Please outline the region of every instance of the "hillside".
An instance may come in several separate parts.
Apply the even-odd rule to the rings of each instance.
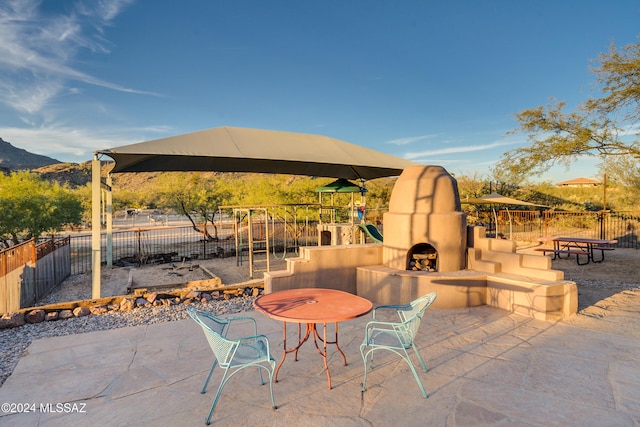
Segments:
[[[60,163],[58,160],[45,156],[31,153],[23,149],[15,147],[10,143],[0,138],[0,168],[11,170],[28,170],[38,168],[44,166]]]
[[[37,173],[44,179],[50,182],[54,182],[74,188],[85,186],[91,182],[92,168],[91,160],[80,164],[66,163],[60,163],[42,167],[32,170],[32,172]],[[148,184],[152,184],[155,179],[160,173],[156,172],[153,173],[135,173],[113,174],[113,186],[115,190],[122,189],[129,189],[133,191],[142,189]],[[101,172],[103,179],[112,167],[112,163],[103,164]]]
[[[69,163],[59,163],[45,166],[33,169],[32,172],[37,173],[45,180],[51,182],[56,182],[62,185],[67,185],[72,188],[75,188],[84,186],[91,181],[91,161],[79,164]]]

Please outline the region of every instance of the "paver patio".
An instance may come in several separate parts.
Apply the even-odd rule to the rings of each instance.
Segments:
[[[212,425],[321,426],[482,426],[640,426],[640,346],[638,313],[632,311],[604,318],[577,316],[563,322],[542,322],[485,306],[468,309],[428,310],[416,342],[430,370],[420,376],[430,397],[424,400],[406,364],[392,354],[383,352],[376,354],[376,368],[370,373],[367,392],[361,393],[363,366],[359,351],[363,328],[369,316],[340,324],[340,342],[350,364],[343,366],[338,352],[329,352],[333,389],[328,389],[321,359],[310,342],[302,347],[298,363],[287,357],[274,388],[277,410],[271,410],[267,386],[259,386],[257,372],[250,370],[231,379],[213,415]],[[44,404],[70,403],[66,408],[84,412],[42,412],[15,414],[0,413],[1,426],[172,425],[203,425],[222,371],[215,372],[205,395],[198,393],[213,357],[200,328],[190,319],[180,321],[35,340],[0,390],[0,402]],[[258,320],[258,331],[269,336],[273,356],[280,361],[282,348],[282,325],[255,312],[245,313]]]

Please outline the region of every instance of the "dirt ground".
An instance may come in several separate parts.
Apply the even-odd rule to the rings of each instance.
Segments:
[[[568,259],[553,260],[553,269],[564,271],[565,279],[577,282],[579,293],[579,310],[589,310],[593,311],[640,304],[640,250],[632,249],[616,249],[605,254],[605,262],[577,265],[574,255]],[[128,268],[116,267],[112,269],[103,268],[101,274],[101,297],[126,294],[130,276],[135,286],[141,286],[148,284],[177,284],[214,277],[219,277],[224,285],[250,282],[248,261],[244,260],[240,266],[235,257],[221,259],[195,260],[190,262]],[[91,299],[91,274],[81,274],[70,277],[58,290],[44,300],[40,304],[87,299]],[[286,261],[272,257],[270,267],[272,271],[284,269]],[[533,251],[534,247],[520,246],[517,252],[541,254]],[[256,272],[253,276],[258,280],[262,277],[262,273]]]
[[[101,270],[101,297],[126,295],[130,283],[135,287],[142,287],[152,285],[167,285],[174,284],[178,287],[188,282],[208,279],[219,277],[224,285],[228,285],[254,282],[262,278],[262,272],[255,271],[253,280],[250,276],[248,260],[239,261],[234,257],[220,259],[198,260],[168,264],[146,265],[139,267],[116,267],[109,269],[103,266]],[[57,289],[51,294],[40,301],[38,305],[44,305],[54,303],[90,299],[92,298],[92,277],[90,272],[71,276]],[[270,258],[270,270],[274,271],[284,269],[286,264],[285,260],[277,259]],[[256,261],[256,269],[264,268],[266,264]]]

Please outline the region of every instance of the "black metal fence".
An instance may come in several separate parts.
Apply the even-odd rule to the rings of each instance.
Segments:
[[[208,233],[213,238],[207,238],[202,231],[197,231],[191,226],[168,226],[139,228],[113,232],[112,257],[114,265],[165,262],[169,259],[176,260],[204,259],[216,257],[246,256],[248,249],[248,229],[246,223],[238,225],[233,221],[216,223],[215,227],[209,224]],[[640,211],[614,212],[590,212],[516,211],[500,210],[478,218],[477,222],[469,221],[471,225],[481,224],[487,227],[488,233],[516,241],[533,242],[539,238],[559,236],[616,239],[620,248],[640,248]],[[255,242],[254,249],[265,249],[267,238],[273,256],[289,256],[297,251],[298,246],[318,245],[318,221],[301,220],[297,221],[288,221],[269,219],[267,223],[258,220],[252,224],[252,235]],[[71,274],[91,271],[91,234],[71,235]],[[106,235],[102,233],[102,262],[106,264]]]
[[[209,237],[190,226],[173,226],[138,228],[124,231],[113,231],[112,236],[112,263],[119,266],[222,257],[247,256],[249,242],[247,225],[237,225],[232,222],[221,222],[213,226],[209,223],[208,230]],[[264,222],[252,223],[252,235],[254,243],[253,250],[265,250],[267,238],[272,256],[284,257],[297,251],[299,246],[306,246],[310,244],[317,244],[317,222],[304,221],[296,223],[270,220],[268,224]],[[88,234],[71,235],[71,265],[72,275],[91,271],[91,254],[92,236]],[[101,233],[101,262],[106,265],[107,257],[107,233]]]
[[[512,211],[502,210],[496,213],[497,227],[494,220],[488,228],[502,237],[518,241],[535,241],[541,237],[556,237],[561,236],[606,239],[615,239],[619,242],[614,246],[622,248],[640,248],[639,238],[640,230],[640,211],[608,212],[579,212],[529,211]]]

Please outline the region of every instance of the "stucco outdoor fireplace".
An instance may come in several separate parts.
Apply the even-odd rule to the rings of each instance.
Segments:
[[[299,257],[287,259],[287,270],[265,273],[265,292],[313,286],[344,290],[370,300],[375,304],[405,304],[429,292],[437,292],[438,296],[432,308],[458,308],[488,305],[542,320],[558,319],[574,314],[577,310],[577,287],[575,282],[564,281],[564,272],[552,269],[551,258],[540,255],[518,253],[516,241],[486,237],[485,227],[466,226],[466,216],[462,210],[456,180],[441,166],[418,165],[406,168],[396,182],[390,199],[389,210],[383,217],[383,243],[300,247]]]
[[[389,211],[384,216],[383,265],[399,270],[406,270],[436,272],[448,272],[466,269],[466,247],[467,239],[466,216],[461,208],[456,181],[445,169],[439,166],[430,166],[423,168],[410,168],[405,170],[396,183],[390,200]]]

